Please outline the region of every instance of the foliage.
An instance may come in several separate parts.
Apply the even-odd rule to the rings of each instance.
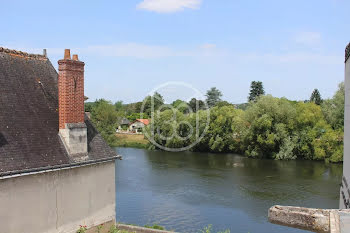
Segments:
[[[132,233],[127,231],[123,230],[119,230],[118,228],[115,227],[117,226],[111,226],[110,231],[109,229],[108,233]]]
[[[152,110],[156,111],[164,104],[164,100],[162,96],[157,92],[156,92],[152,95],[154,96],[147,96],[144,100],[142,104],[143,104],[143,110],[141,107],[139,112],[141,112],[141,111],[145,114],[149,116],[153,115],[151,114]]]
[[[95,101],[91,114],[91,119],[104,139],[106,140],[108,144],[112,144],[114,143],[116,139],[114,135],[117,124],[117,121],[118,115],[113,104],[110,102],[103,99],[102,99]]]
[[[105,224],[101,224],[97,226],[97,232],[100,233],[104,225]]]
[[[318,89],[314,89],[312,93],[310,98],[310,102],[314,102],[315,104],[319,105],[323,102],[322,101],[321,95]]]
[[[291,103],[286,99],[275,98],[269,95],[258,98],[256,103],[252,104],[245,112],[245,118],[249,124],[249,129],[243,139],[246,146],[245,154],[250,157],[286,159],[293,159],[292,153],[284,153],[289,151],[291,146],[290,144],[292,139],[288,138],[293,127],[293,121],[296,116],[296,112]],[[279,149],[284,146],[284,152]],[[289,147],[288,151],[287,147]]]
[[[85,112],[91,112],[93,108],[95,103],[93,102],[85,102],[84,107],[85,105]]]
[[[212,231],[212,226],[210,223],[208,226],[204,227],[204,229],[199,232],[203,233],[211,233]],[[218,233],[230,233],[230,230],[226,229],[228,230],[217,232]]]
[[[188,136],[189,132],[189,126],[183,123],[185,119],[185,115],[176,109],[172,110],[168,109],[162,112],[158,112],[154,117],[154,121],[155,123],[153,127],[149,126],[145,129],[147,134],[154,137],[154,141],[158,144],[165,147],[172,148],[180,148],[185,146],[188,144],[189,140]]]
[[[231,105],[215,106],[210,109],[210,114],[209,125],[207,125],[207,110],[201,110],[196,113],[184,114],[179,111],[166,110],[154,118],[155,128],[147,127],[147,133],[153,133],[155,141],[162,146],[172,148],[180,148],[188,146],[195,142],[198,138],[192,130],[198,126],[199,136],[206,128],[207,131],[203,138],[190,149],[194,151],[215,152],[227,152],[242,153],[249,157],[258,158],[268,158],[282,160],[289,160],[298,158],[302,159],[319,160],[334,162],[342,161],[342,153],[343,133],[341,129],[337,130],[333,129],[325,120],[320,106],[308,101],[309,103],[290,101],[285,98],[276,98],[269,95],[259,97],[256,102],[251,102],[246,111],[236,109]],[[171,137],[175,134],[180,137]],[[183,123],[187,121],[187,125]]]
[[[326,120],[335,130],[343,130],[344,126],[344,116],[345,96],[345,87],[343,82],[339,84],[337,92],[335,94],[332,99],[326,100],[322,103],[322,110]]]
[[[258,97],[265,94],[264,88],[263,87],[263,83],[260,81],[252,81],[251,83],[250,92],[248,97],[248,101],[250,102],[254,101],[253,102],[257,101]]]
[[[201,100],[197,100],[196,98],[192,98],[188,104],[189,106],[192,110],[192,112],[197,112],[197,111],[205,109],[205,103]]]
[[[115,110],[118,111],[122,111],[124,108],[123,101],[119,101],[115,102],[114,106],[115,104]]]
[[[222,101],[218,102],[215,106],[217,107],[230,106],[234,107],[234,105],[233,104],[226,101]]]
[[[222,94],[220,90],[219,91],[216,87],[212,87],[211,89],[207,91],[206,97],[207,97],[206,101],[208,105],[210,108],[214,106],[219,102],[221,101]]]
[[[344,86],[342,82],[333,98],[326,100],[320,105],[321,98],[316,88],[310,101],[305,102],[291,101],[285,98],[277,98],[265,94],[261,82],[252,82],[250,99],[250,103],[235,106],[228,102],[221,100],[222,93],[217,88],[211,88],[207,94],[207,101],[210,107],[206,109],[204,102],[194,98],[188,103],[181,100],[176,100],[170,105],[164,105],[163,97],[158,93],[145,98],[144,105],[146,114],[141,117],[140,110],[143,103],[123,104],[120,100],[114,104],[103,99],[86,103],[86,107],[91,113],[91,119],[103,137],[110,145],[119,146],[151,147],[146,139],[136,140],[123,139],[115,136],[115,129],[121,118],[126,117],[131,121],[140,118],[149,118],[153,116],[154,125],[145,127],[145,132],[152,137],[159,147],[182,148],[195,144],[190,150],[208,152],[230,152],[244,154],[249,157],[258,158],[268,158],[282,160],[298,159],[320,160],[331,162],[340,162],[343,158],[344,92]],[[154,114],[151,114],[151,105],[154,101]],[[198,136],[206,132],[199,142]],[[208,112],[210,112],[210,117],[208,122]]]
[[[77,232],[78,233],[85,233],[87,230],[87,226],[80,225],[80,227]]]
[[[178,110],[183,113],[188,113],[194,110],[191,109],[191,108],[185,101],[177,99],[178,100],[173,101],[173,103],[171,105]]]
[[[152,229],[163,230],[164,230],[166,229],[162,226],[155,224],[151,226],[149,225],[145,225],[144,227]]]
[[[150,117],[146,114],[142,114],[138,112],[139,113],[133,113],[127,116],[126,118],[131,122],[133,122],[137,119],[146,119]]]

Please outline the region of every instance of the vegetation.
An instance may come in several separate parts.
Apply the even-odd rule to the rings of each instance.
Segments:
[[[148,140],[147,140],[143,134],[134,134],[136,135],[128,134],[116,134],[115,137],[116,137],[116,141],[111,145],[114,147],[130,147],[147,149],[150,145]]]
[[[214,106],[221,101],[222,94],[220,90],[219,91],[216,87],[212,87],[211,89],[207,91],[206,97],[207,97],[206,101],[209,107],[213,107]]]
[[[162,226],[155,224],[151,226],[149,225],[145,225],[144,227],[152,229],[163,230],[164,230],[166,229]]]
[[[314,90],[311,95],[310,100],[310,102],[313,102],[318,105],[321,105],[322,101],[321,95],[318,89],[314,89]]]
[[[212,225],[208,225],[207,227],[203,227],[205,228],[199,232],[203,233],[212,233]],[[228,230],[217,232],[218,233],[230,233],[230,230],[226,229]]]
[[[328,162],[342,162],[343,147],[344,101],[344,86],[342,82],[332,99],[322,100],[316,88],[310,102],[296,101],[291,101],[285,98],[277,98],[270,95],[264,95],[262,82],[252,82],[249,103],[235,106],[228,102],[221,100],[222,93],[214,87],[207,91],[208,110],[202,100],[193,99],[188,103],[181,100],[174,101],[171,105],[173,109],[165,108],[161,105],[165,102],[159,93],[146,97],[144,101],[147,117],[151,115],[151,101],[155,102],[155,109],[160,109],[160,114],[154,114],[154,127],[146,127],[145,131],[149,135],[154,135],[154,140],[160,147],[175,148],[182,148],[195,144],[190,150],[208,152],[228,152],[239,153],[254,158],[267,158],[281,160],[303,159],[314,160],[322,160]],[[125,105],[120,102],[113,104],[105,100],[98,100],[87,105],[91,112],[92,120],[108,143],[113,146],[128,146],[157,149],[154,145],[150,147],[144,138],[115,136],[115,129],[118,125],[118,120],[125,116],[131,119],[140,117],[139,112],[132,112],[143,105],[138,103]],[[199,136],[206,130],[204,137],[195,145],[198,139],[193,130],[198,128]],[[207,126],[207,111],[210,111],[210,118]],[[191,108],[196,111],[188,110]]]
[[[262,82],[258,81],[254,81],[251,83],[250,92],[248,97],[248,101],[251,102],[253,101],[254,103],[259,97],[260,96],[265,94],[265,93]]]

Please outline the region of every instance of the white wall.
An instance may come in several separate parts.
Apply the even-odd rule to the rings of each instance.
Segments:
[[[350,208],[345,206],[344,201],[349,202],[350,197],[348,196],[350,195],[348,191],[350,188],[350,153],[350,60],[349,58],[345,65],[345,114],[344,119],[345,117],[344,124],[344,143],[343,166],[343,175],[342,184],[343,188],[340,189],[340,204],[339,209]],[[345,199],[344,200],[343,193],[345,197]]]
[[[0,179],[0,232],[13,233],[31,233],[54,232],[76,232],[80,225],[86,225],[90,227],[115,219],[115,161],[109,161],[104,163],[75,168],[5,179]]]

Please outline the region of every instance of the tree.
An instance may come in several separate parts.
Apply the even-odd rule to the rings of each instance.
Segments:
[[[207,97],[206,101],[209,107],[210,108],[214,106],[219,102],[221,101],[222,94],[220,90],[219,91],[216,87],[212,87],[211,89],[207,91],[206,97]]]
[[[115,102],[114,106],[115,104],[115,107],[116,111],[120,111],[123,110],[123,101],[118,101],[116,102]]]
[[[248,97],[248,101],[251,102],[256,102],[259,96],[264,95],[265,93],[263,86],[263,83],[260,81],[253,81],[251,82],[250,93]]]
[[[228,102],[229,101],[221,101],[219,102],[214,106],[219,107],[229,106],[234,107],[234,105],[233,104]]]
[[[173,102],[171,105],[178,110],[183,113],[189,113],[190,111],[190,107],[187,102],[186,102],[182,100],[178,99],[174,101]]]
[[[318,89],[314,89],[314,90],[311,95],[310,100],[310,102],[313,102],[318,105],[321,105],[322,101],[321,95]]]
[[[196,98],[192,98],[188,104],[190,108],[191,108],[193,112],[196,112],[205,108],[205,105],[203,101],[201,100],[197,100]]]
[[[151,116],[152,108],[152,104],[153,106],[153,110],[155,111],[159,109],[159,107],[163,105],[164,104],[164,100],[162,96],[157,92],[156,92],[152,95],[154,96],[147,96],[142,103],[143,105],[143,113],[149,116]]]
[[[115,135],[115,129],[117,125],[117,119],[118,115],[116,111],[115,110],[115,106],[109,101],[103,100],[105,99],[101,99],[96,101],[92,109],[91,114],[91,118],[93,123],[94,123],[98,130],[109,145],[113,145],[116,139]]]
[[[91,112],[95,104],[95,102],[85,102],[84,104],[85,108],[85,112]]]
[[[257,101],[252,103],[245,112],[245,118],[249,125],[249,129],[244,136],[243,140],[246,147],[245,154],[250,157],[281,159],[294,159],[297,157],[291,152],[295,146],[295,139],[292,134],[295,118],[297,114],[294,105],[284,98],[277,98],[267,95],[257,99]]]
[[[332,99],[325,100],[321,105],[322,111],[324,115],[327,122],[335,129],[343,130],[344,126],[344,115],[345,95],[345,89],[344,84],[343,82],[339,84],[337,92],[335,94]]]

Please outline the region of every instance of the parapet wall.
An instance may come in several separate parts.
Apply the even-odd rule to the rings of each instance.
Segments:
[[[14,177],[0,180],[0,232],[23,233],[58,233],[56,232],[74,233],[79,229],[79,225],[86,225],[88,229],[103,223],[115,222],[115,161],[108,162],[81,167],[59,170],[36,174]]]

